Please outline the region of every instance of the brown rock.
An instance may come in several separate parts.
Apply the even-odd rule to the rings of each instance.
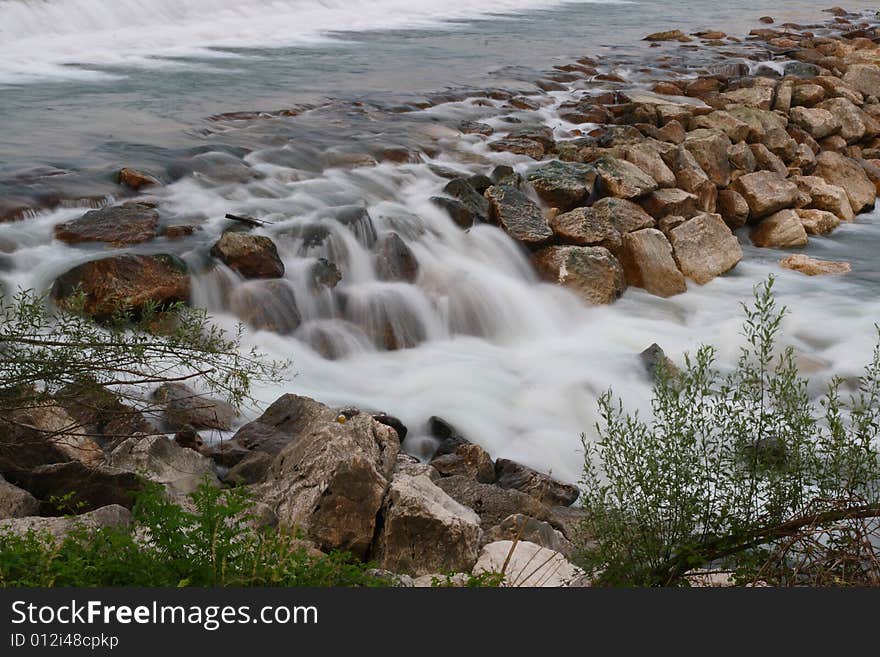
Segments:
[[[504,138],[489,143],[489,148],[494,151],[499,152],[507,152],[524,155],[536,160],[541,160],[544,156],[545,150],[543,145],[536,141],[529,139],[524,139]]]
[[[731,142],[739,142],[747,139],[750,131],[749,125],[727,112],[722,110],[717,110],[708,114],[695,117],[692,122],[693,128],[703,128],[722,131],[727,135]]]
[[[736,169],[749,173],[753,172],[757,167],[757,162],[749,144],[744,142],[740,142],[732,145],[728,150],[728,158],[732,166]]]
[[[749,214],[749,206],[745,199],[737,192],[730,189],[718,191],[717,207],[718,212],[727,224],[733,231],[745,225],[748,220]]]
[[[122,246],[146,242],[156,237],[159,215],[151,206],[135,204],[104,208],[90,211],[77,219],[59,224],[55,226],[56,239],[72,244],[87,242],[103,242],[118,246]]]
[[[810,196],[809,206],[814,209],[830,212],[843,221],[851,221],[855,218],[846,191],[841,187],[828,184],[824,179],[817,176],[796,176],[791,179],[796,183],[799,189]]]
[[[813,108],[799,107],[793,107],[789,114],[790,120],[795,124],[807,131],[814,139],[821,139],[840,131],[841,127],[841,122],[832,112],[827,109],[817,107]]]
[[[807,245],[808,238],[805,230],[796,211],[792,210],[781,210],[763,220],[757,227],[752,230],[750,237],[755,246],[773,248],[793,248]]]
[[[803,226],[808,235],[824,235],[833,231],[839,225],[840,220],[835,214],[823,210],[811,209],[797,209],[796,211]]]
[[[279,256],[275,244],[267,237],[232,231],[225,231],[219,241],[215,243],[211,250],[211,254],[223,261],[226,265],[246,278],[281,278],[284,274],[284,265]]]
[[[677,188],[655,190],[641,201],[642,206],[655,220],[667,215],[680,215],[688,218],[700,213],[701,209],[698,196]]]
[[[482,483],[494,483],[496,478],[494,463],[488,453],[481,447],[475,444],[464,444],[458,446],[453,452],[435,457],[429,464],[443,476],[463,475],[471,477]]]
[[[812,84],[801,84],[792,88],[792,106],[798,106],[811,107],[822,101],[825,97],[825,90],[820,85]]]
[[[832,115],[834,122],[841,127],[836,133],[849,144],[854,144],[863,138],[868,130],[863,119],[865,114],[850,101],[844,98],[832,98],[819,103],[812,111],[826,111]],[[816,139],[820,138],[813,135]]]
[[[495,464],[496,485],[504,489],[515,489],[527,494],[547,506],[571,506],[578,498],[580,491],[576,486],[560,482],[545,474],[523,465],[507,459],[498,459]]]
[[[152,256],[124,255],[94,260],[75,267],[56,279],[51,292],[52,299],[63,305],[80,291],[85,295],[83,311],[100,321],[108,319],[115,313],[121,311],[141,312],[149,302],[156,303],[162,306],[178,302],[188,302],[190,293],[190,282],[185,263],[173,256],[161,254]]]
[[[864,102],[864,96],[852,86],[843,80],[830,75],[822,75],[813,79],[814,82],[822,87],[826,91],[826,96],[835,97],[843,97],[855,104],[859,105]]]
[[[829,183],[843,188],[847,193],[853,212],[857,214],[861,211],[875,207],[876,188],[859,165],[853,160],[834,152],[827,151],[820,154],[817,158],[814,174],[824,179]]]
[[[687,36],[680,30],[675,29],[653,33],[643,38],[643,40],[655,42],[662,41],[678,40],[682,37]]]
[[[756,163],[756,169],[760,170],[773,172],[784,178],[788,175],[788,170],[784,162],[767,148],[764,144],[759,143],[749,145]]]
[[[549,223],[554,234],[562,240],[569,243],[583,246],[601,244],[611,247],[616,248],[620,241],[620,234],[604,214],[595,212],[592,208],[586,207],[576,209],[569,212],[551,217]]]
[[[840,262],[828,261],[817,259],[801,254],[795,254],[780,260],[780,265],[784,268],[800,272],[809,276],[822,275],[836,275],[849,273],[852,270],[850,264],[846,262]]]
[[[627,199],[634,199],[645,195],[657,189],[658,185],[655,180],[632,163],[609,156],[603,156],[596,160],[594,164],[598,173],[598,177],[600,188],[604,195]]]
[[[702,285],[733,268],[742,258],[742,251],[736,238],[719,215],[706,213],[691,219],[672,229],[669,233],[675,259],[684,275]]]
[[[767,86],[756,86],[754,87],[746,87],[723,93],[719,95],[727,105],[741,105],[767,111],[771,109],[774,96],[774,88]]]
[[[412,251],[398,234],[393,232],[382,236],[375,245],[376,254],[375,259],[376,272],[380,280],[393,281],[413,282],[417,279],[419,271],[419,264]]]
[[[238,413],[229,403],[199,394],[184,384],[178,383],[167,383],[160,386],[154,393],[154,399],[164,406],[163,420],[176,430],[188,425],[196,428],[215,429],[227,431],[231,430]]]
[[[866,96],[880,97],[880,66],[872,64],[851,64],[847,69],[843,77],[843,81],[862,94]]]
[[[727,152],[731,145],[730,140],[723,132],[711,130],[699,129],[689,133],[682,145],[692,154],[711,182],[717,186],[724,187],[730,183],[730,167]]]
[[[687,291],[684,277],[677,267],[672,252],[672,247],[662,232],[651,227],[624,235],[620,258],[628,284],[645,289],[652,294],[663,297],[669,297]]]
[[[147,174],[131,168],[124,168],[119,171],[117,179],[119,183],[137,191],[144,188],[161,184],[156,178]]]
[[[592,166],[576,163],[553,161],[534,170],[528,176],[528,180],[531,184],[540,198],[549,205],[565,212],[586,201],[592,192],[596,178],[596,173]]]
[[[0,520],[12,518],[19,518],[37,515],[39,508],[39,502],[28,492],[9,483],[0,475]]]
[[[621,296],[626,287],[623,268],[610,251],[603,247],[551,246],[538,252],[533,256],[533,261],[540,275],[547,280],[563,285],[571,289],[586,301],[596,304],[606,304],[612,302]]]
[[[798,197],[798,187],[778,174],[770,172],[760,171],[740,176],[733,184],[731,188],[742,196],[748,204],[751,218],[755,220],[769,215],[786,208],[794,206]]]
[[[490,205],[490,215],[493,221],[497,222],[510,236],[519,241],[529,245],[539,244],[552,237],[553,233],[539,207],[521,191],[512,185],[496,185],[486,189],[485,196]]]
[[[660,187],[671,187],[675,186],[675,176],[665,163],[660,155],[656,146],[652,144],[646,143],[625,147],[623,153],[625,159],[638,167],[654,180],[657,182]]]

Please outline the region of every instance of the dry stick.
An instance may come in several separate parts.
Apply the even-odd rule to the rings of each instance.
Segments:
[[[510,549],[507,555],[501,570],[502,579],[506,576],[506,571],[515,549],[525,530],[528,519],[524,519],[513,541]]]

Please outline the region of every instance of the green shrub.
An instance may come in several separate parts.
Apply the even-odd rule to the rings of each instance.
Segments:
[[[203,586],[370,586],[382,583],[368,574],[368,566],[346,553],[336,552],[325,555],[311,555],[293,535],[275,530],[256,530],[252,523],[253,502],[244,489],[222,490],[204,483],[191,496],[194,512],[189,512],[167,499],[161,486],[152,483],[138,496],[133,512],[134,522],[131,526],[94,529],[78,527],[60,541],[47,533],[0,533],[0,586],[48,587],[53,586],[131,586],[154,587]]]
[[[714,367],[715,349],[705,346],[686,358],[682,372],[671,371],[662,361],[658,366],[650,422],[626,411],[610,390],[599,400],[598,440],[583,439],[586,452],[582,504],[587,513],[579,562],[600,584],[616,586],[667,586],[687,583],[686,573],[697,568],[719,568],[733,572],[738,582],[760,581],[775,584],[880,583],[877,524],[880,469],[877,440],[880,429],[880,348],[876,349],[856,392],[845,402],[839,392],[844,381],[835,377],[818,405],[809,398],[806,380],[799,375],[792,349],[777,350],[777,340],[785,310],[776,310],[772,277],[755,291],[754,306],[745,306],[744,345],[736,368],[724,375]]]

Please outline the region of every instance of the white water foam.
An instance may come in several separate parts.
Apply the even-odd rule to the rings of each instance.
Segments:
[[[616,2],[612,0],[463,0],[453,3],[435,0],[0,0],[0,82],[25,82],[46,77],[89,78],[104,76],[90,66],[154,66],[158,58],[181,57],[205,58],[234,56],[211,49],[274,47],[323,43],[337,33],[388,29],[435,28],[461,20],[522,13],[566,4]]]

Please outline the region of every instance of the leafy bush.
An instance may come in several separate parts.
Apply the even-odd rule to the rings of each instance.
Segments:
[[[770,280],[755,289],[754,306],[743,305],[745,345],[735,369],[724,375],[714,367],[715,349],[703,345],[678,373],[661,361],[657,367],[651,422],[626,412],[609,390],[601,399],[597,441],[582,437],[586,451],[583,504],[587,514],[579,563],[602,585],[668,586],[687,583],[686,574],[694,569],[719,568],[733,573],[737,582],[759,581],[778,585],[807,584],[880,583],[880,533],[877,528],[880,463],[877,440],[880,429],[880,346],[858,382],[858,390],[844,402],[841,393],[842,379],[834,378],[817,406],[809,397],[806,380],[799,375],[791,348],[778,352],[777,341],[785,308],[777,311]]]
[[[204,483],[191,496],[194,512],[189,512],[167,499],[161,486],[151,483],[138,497],[133,512],[134,522],[131,526],[89,529],[80,525],[61,541],[46,533],[30,532],[24,535],[0,531],[0,586],[48,587],[53,586],[132,586],[155,587],[204,586],[360,586],[381,585],[380,581],[368,574],[368,566],[346,553],[335,552],[327,555],[310,554],[295,537],[275,530],[256,530],[253,524],[253,503],[245,489],[221,490]]]

